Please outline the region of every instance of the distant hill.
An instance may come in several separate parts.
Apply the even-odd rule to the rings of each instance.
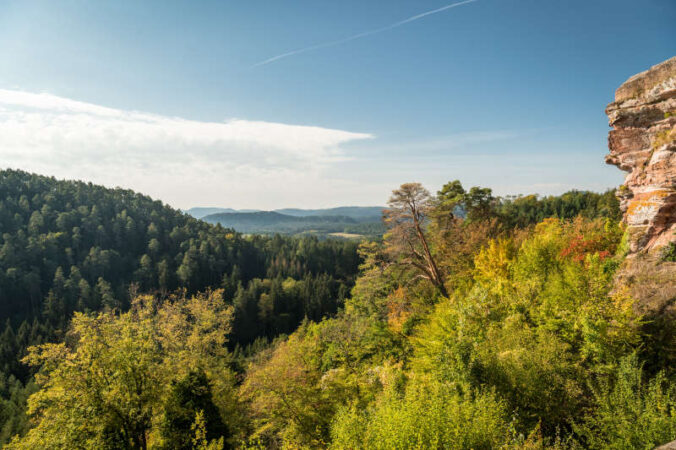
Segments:
[[[197,219],[201,219],[206,216],[221,213],[249,212],[259,211],[257,210],[236,210],[231,208],[209,207],[194,207],[184,211],[186,213]]]
[[[237,210],[230,208],[220,208],[198,207],[184,211],[194,217],[213,224],[219,224],[227,228],[233,229],[241,233],[254,234],[284,234],[289,235],[310,234],[322,237],[355,238],[381,236],[384,231],[384,227],[381,221],[383,208],[377,206],[371,207],[346,206],[324,209],[312,209],[286,208],[269,211],[247,210]]]
[[[384,207],[378,206],[367,207],[355,206],[344,206],[335,208],[315,209],[285,208],[264,212],[275,212],[289,216],[303,217],[312,216],[345,216],[354,219],[359,222],[380,222]],[[263,212],[263,211],[255,209],[239,209],[215,207],[194,207],[184,211],[188,214],[196,218],[201,219],[207,216],[223,213],[240,213]]]
[[[215,224],[220,224],[227,228],[231,228],[243,233],[258,233],[262,234],[271,233],[296,234],[311,230],[325,232],[343,232],[346,225],[354,225],[358,223],[355,219],[345,216],[293,216],[272,211],[223,213],[214,214],[203,217],[204,221]]]
[[[202,218],[204,221],[215,224],[219,224],[227,228],[231,228],[241,233],[254,234],[284,234],[288,235],[309,234],[321,237],[360,238],[365,236],[374,237],[382,235],[384,229],[379,217],[375,219],[363,218],[359,220],[345,215],[316,215],[300,216],[285,214],[274,211],[260,211],[256,212],[247,212],[221,213],[209,215]]]
[[[371,207],[343,206],[345,207],[339,207],[324,209],[307,209],[287,208],[274,210],[279,213],[294,216],[346,216],[354,219],[360,222],[380,222],[384,207],[377,206]]]

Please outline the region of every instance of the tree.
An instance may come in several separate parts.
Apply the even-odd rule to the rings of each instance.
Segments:
[[[203,370],[197,369],[189,372],[184,378],[173,383],[167,400],[164,407],[164,417],[161,432],[166,445],[167,449],[183,449],[190,450],[193,438],[192,426],[195,421],[196,415],[200,415],[201,425],[204,433],[203,440],[212,440],[228,436],[227,426],[222,422],[219,411],[214,403],[208,377]]]
[[[482,188],[475,186],[470,189],[464,196],[463,202],[467,213],[467,220],[472,221],[480,221],[489,219],[495,215],[495,211],[496,199],[493,197],[491,188]]]
[[[194,247],[191,246],[188,251],[185,252],[182,262],[176,272],[181,283],[185,286],[189,288],[191,287],[191,281],[198,269],[198,267],[195,255],[196,252]]]
[[[71,325],[69,343],[46,344],[31,348],[24,362],[42,368],[35,379],[42,389],[29,398],[29,412],[36,424],[24,437],[16,437],[8,448],[114,448],[145,449],[159,442],[159,426],[175,386],[195,371],[201,370],[208,380],[201,379],[200,384],[212,386],[215,404],[222,416],[227,417],[233,400],[228,393],[233,391],[234,379],[228,368],[227,334],[231,331],[232,308],[225,305],[220,290],[209,294],[190,298],[175,297],[163,302],[149,296],[136,297],[130,311],[119,315],[109,312],[92,315],[76,313]],[[198,406],[213,418],[214,412],[204,397]],[[185,426],[185,432],[190,436],[193,416]]]
[[[444,284],[444,280],[430,249],[425,233],[425,228],[427,216],[432,206],[430,193],[419,183],[406,183],[393,192],[388,202],[389,209],[385,210],[384,215],[385,222],[388,227],[386,238],[388,249],[397,262],[414,268],[419,272],[419,276],[430,281],[444,297],[448,295]]]
[[[465,191],[458,179],[445,184],[437,193],[434,206],[434,210],[431,215],[437,224],[438,228],[443,229],[447,228],[450,223],[456,218],[456,215],[463,207]]]
[[[255,428],[253,436],[268,442],[269,446],[275,448],[285,448],[285,444],[291,448],[324,447],[328,439],[329,426],[336,404],[342,400],[332,396],[330,390],[322,388],[320,384],[322,373],[318,366],[318,357],[317,339],[311,334],[317,327],[307,323],[299,328],[288,340],[281,342],[274,348],[259,354],[247,372],[247,377],[240,390],[240,396],[249,401]]]
[[[99,277],[95,289],[98,306],[107,309],[119,308],[121,305],[119,301],[115,297],[112,290],[110,283],[109,283],[101,277]]]

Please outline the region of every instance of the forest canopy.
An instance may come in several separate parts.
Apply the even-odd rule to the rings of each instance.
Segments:
[[[615,195],[572,191],[561,196],[498,198],[489,189],[450,182],[433,195],[418,183],[407,183],[394,191],[384,215],[385,234],[380,239],[358,242],[275,236],[246,236],[190,217],[134,192],[45,178],[14,170],[1,173],[0,295],[6,328],[0,337],[2,364],[1,440],[12,448],[395,448],[650,448],[676,438],[676,328],[671,320],[657,321],[641,316],[629,291],[613,283],[628,251]]]

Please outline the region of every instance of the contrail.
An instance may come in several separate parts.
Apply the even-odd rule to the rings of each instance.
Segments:
[[[331,47],[376,34],[393,29],[411,22],[418,20],[427,16],[439,13],[449,9],[478,1],[479,0],[465,0],[460,2],[454,3],[432,10],[415,15],[408,18],[383,27],[363,32],[341,39],[318,44],[283,53],[254,64],[252,67],[262,66],[287,57],[320,49]]]

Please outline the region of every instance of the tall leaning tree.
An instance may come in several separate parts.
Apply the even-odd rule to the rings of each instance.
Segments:
[[[432,208],[432,198],[429,192],[419,183],[404,183],[400,188],[393,191],[388,203],[389,208],[384,211],[384,220],[389,230],[386,238],[388,251],[398,263],[412,267],[419,272],[419,276],[430,281],[439,291],[444,296],[448,296],[444,283],[443,275],[439,270],[431,251],[425,233],[425,224],[427,216]]]

